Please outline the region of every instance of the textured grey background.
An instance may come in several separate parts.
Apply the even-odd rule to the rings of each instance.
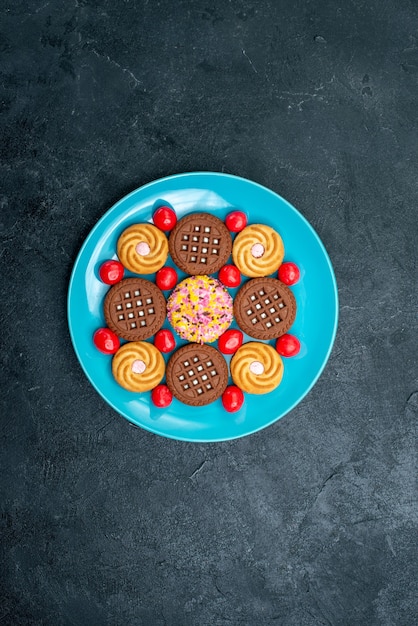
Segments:
[[[414,0],[282,1],[205,0],[189,1],[3,0],[1,24],[1,353],[1,625],[106,626],[409,626],[417,623],[417,486],[415,481],[418,397],[416,341],[418,6]],[[337,274],[341,304],[339,332],[329,364],[317,385],[295,410],[271,427],[248,438],[222,444],[196,445],[166,440],[130,426],[101,400],[83,375],[70,344],[66,321],[66,292],[72,265],[82,242],[98,218],[122,195],[160,176],[192,170],[222,171],[248,177],[282,194],[310,220],[327,247]]]

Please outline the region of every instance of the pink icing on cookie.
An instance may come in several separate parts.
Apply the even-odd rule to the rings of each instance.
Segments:
[[[145,242],[141,242],[136,245],[136,252],[141,256],[146,256],[150,254],[150,246]]]
[[[255,361],[251,363],[249,367],[250,371],[255,375],[262,375],[264,372],[264,367],[262,363],[257,361]]]
[[[253,245],[251,249],[251,253],[254,258],[258,258],[262,257],[265,251],[265,249],[263,245],[259,243],[257,243]]]
[[[142,374],[146,369],[146,364],[141,360],[135,360],[132,364],[131,368],[134,373],[138,374]]]

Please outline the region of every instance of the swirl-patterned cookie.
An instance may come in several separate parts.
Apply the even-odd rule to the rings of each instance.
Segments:
[[[164,376],[165,368],[165,362],[160,352],[154,345],[144,342],[130,342],[121,346],[114,356],[112,362],[112,372],[115,379],[120,385],[129,391],[136,392],[143,392],[151,390],[159,384]]]
[[[241,346],[237,351],[233,357],[230,364],[231,375],[234,383],[244,391],[253,394],[264,394],[273,391],[280,383],[282,379],[284,369],[282,359],[274,348],[270,345],[257,342],[250,342]]]
[[[164,323],[166,312],[166,302],[161,290],[153,283],[140,277],[123,279],[111,288],[107,293],[104,304],[104,313],[107,325],[115,334],[129,341],[137,341],[149,338],[159,330]]]
[[[120,236],[117,243],[117,254],[122,264],[129,270],[138,274],[151,274],[157,271],[163,266],[167,259],[168,253],[168,241],[166,235],[159,229],[153,225],[148,223],[135,224],[127,228]]]
[[[269,275],[276,271],[283,261],[284,255],[284,244],[279,234],[272,228],[268,226],[260,224],[255,224],[246,227],[238,234],[234,241],[232,252],[233,259],[235,264],[243,275],[250,277],[264,277]]]

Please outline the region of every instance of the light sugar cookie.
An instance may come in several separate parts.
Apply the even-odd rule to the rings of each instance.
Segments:
[[[233,357],[230,364],[231,376],[235,384],[247,393],[256,394],[264,394],[273,391],[280,383],[282,379],[284,370],[282,359],[274,348],[270,345],[257,342],[250,342],[241,346],[237,351]]]
[[[130,342],[121,346],[114,356],[112,362],[112,372],[115,379],[120,385],[129,391],[136,392],[143,392],[151,390],[161,382],[165,372],[165,362],[159,350],[152,344],[145,342]]]
[[[151,274],[157,271],[165,264],[168,254],[168,241],[166,235],[159,229],[152,224],[145,223],[141,224],[135,224],[125,229],[117,241],[117,254],[122,264],[129,270],[138,274]]]
[[[265,277],[277,271],[283,260],[285,251],[283,242],[279,234],[272,228],[268,226],[260,224],[255,224],[246,227],[237,235],[233,243],[232,254],[234,262],[242,274],[249,277]]]

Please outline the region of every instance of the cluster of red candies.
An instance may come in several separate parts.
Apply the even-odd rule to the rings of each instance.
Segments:
[[[120,339],[108,328],[100,328],[95,333],[93,338],[96,348],[104,354],[115,354],[120,346]],[[243,342],[243,333],[237,329],[229,329],[218,338],[218,348],[223,354],[232,355],[240,348]],[[100,279],[106,284],[113,285],[122,280],[124,273],[124,266],[118,260],[108,260],[103,263],[99,270]],[[161,230],[167,232],[172,230],[177,222],[177,217],[175,212],[170,206],[161,206],[153,213],[153,223]],[[227,387],[222,396],[222,402],[225,409],[229,412],[236,412],[242,407],[244,400],[243,390],[234,385]],[[284,357],[291,357],[297,355],[300,350],[300,343],[296,336],[286,334],[277,339],[275,347],[278,353]],[[155,281],[158,287],[164,291],[173,289],[178,281],[178,275],[174,268],[166,266],[157,271]],[[285,262],[278,268],[278,280],[289,286],[294,285],[300,279],[300,271],[296,264],[289,262]],[[236,265],[225,265],[219,271],[218,278],[226,287],[235,288],[241,284],[241,275]],[[154,345],[163,353],[171,352],[177,346],[173,333],[168,329],[161,329],[154,335]],[[151,392],[151,399],[155,406],[162,408],[169,406],[173,398],[172,393],[166,385],[160,384]],[[247,226],[247,217],[245,213],[240,211],[233,211],[226,216],[225,223],[230,232],[235,233],[239,232]]]

